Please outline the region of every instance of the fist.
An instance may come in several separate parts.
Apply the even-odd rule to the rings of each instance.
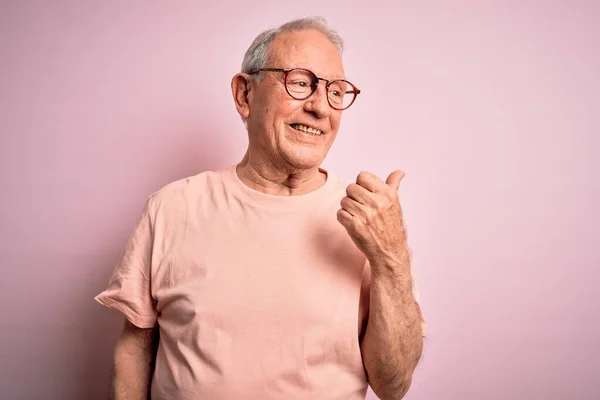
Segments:
[[[337,214],[338,221],[344,226],[352,240],[372,263],[391,261],[397,259],[399,254],[405,246],[405,232],[398,192],[400,183],[405,174],[403,171],[398,170],[391,173],[385,182],[370,172],[360,172],[355,183],[347,186],[346,195],[341,201],[341,207]]]

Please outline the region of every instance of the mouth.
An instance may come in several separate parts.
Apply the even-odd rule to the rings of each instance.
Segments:
[[[301,124],[291,124],[290,126],[294,129],[302,132],[316,136],[320,136],[324,133],[320,130]]]

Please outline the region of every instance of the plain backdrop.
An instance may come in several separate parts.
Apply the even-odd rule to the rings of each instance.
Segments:
[[[408,400],[600,399],[600,298],[597,287],[600,281],[600,182],[598,178],[600,141],[600,2],[594,1],[284,1],[12,1],[0,1],[0,399],[107,399],[112,350],[122,322],[119,314],[95,303],[92,298],[104,288],[148,195],[170,181],[239,162],[247,145],[246,132],[233,107],[229,79],[239,70],[243,54],[257,33],[293,18],[316,14],[325,16],[346,40],[345,65],[348,78],[363,90],[355,104],[344,115],[340,132],[324,166],[350,182],[363,169],[385,178],[395,168],[407,171],[400,192],[414,258],[414,269],[430,331]]]

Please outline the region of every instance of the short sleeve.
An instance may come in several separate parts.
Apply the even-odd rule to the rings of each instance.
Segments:
[[[370,304],[369,305],[371,283],[372,279],[371,274],[371,267],[369,262],[367,259],[363,270],[361,286],[360,307],[360,314],[367,318]],[[412,279],[413,285],[412,290],[415,301],[419,310],[421,326],[423,334],[423,337],[427,336],[427,324],[420,305],[420,294],[415,279],[414,274],[412,274]]]
[[[119,311],[133,324],[141,328],[151,328],[156,326],[157,316],[156,304],[151,293],[151,267],[153,243],[153,226],[150,200],[148,201],[139,219],[113,272],[106,289],[94,298],[97,302],[105,306]]]

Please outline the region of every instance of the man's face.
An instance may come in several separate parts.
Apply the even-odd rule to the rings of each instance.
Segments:
[[[248,98],[249,113],[247,118],[251,156],[260,156],[262,160],[286,168],[291,172],[319,167],[327,154],[337,135],[341,118],[341,112],[330,107],[326,97],[325,82],[321,81],[315,93],[306,100],[296,100],[286,92],[283,72],[263,72],[263,78],[258,84],[254,84]],[[315,30],[280,34],[271,44],[267,68],[307,68],[319,77],[331,80],[345,78],[341,58],[333,44],[323,35]],[[299,124],[321,131],[320,136],[297,129]]]

